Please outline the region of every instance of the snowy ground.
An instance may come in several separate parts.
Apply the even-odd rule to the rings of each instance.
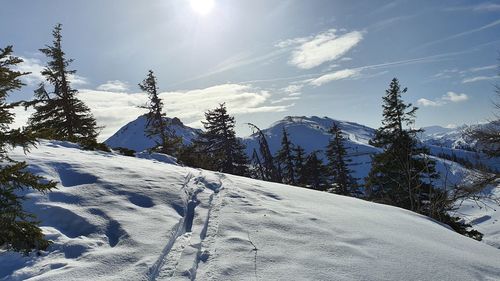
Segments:
[[[149,159],[142,159],[97,152],[81,151],[70,144],[57,142],[43,142],[27,158],[35,172],[60,182],[58,189],[46,195],[29,194],[28,208],[39,215],[45,232],[54,243],[47,252],[39,256],[24,257],[14,253],[0,253],[0,280],[136,280],[451,280],[500,280],[500,251],[486,244],[464,237],[425,217],[400,209],[336,195],[178,166]],[[15,150],[15,159],[27,159],[20,150]]]

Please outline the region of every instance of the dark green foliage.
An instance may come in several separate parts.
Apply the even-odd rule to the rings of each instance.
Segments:
[[[210,162],[207,165],[209,169],[216,170],[222,172],[243,176],[248,175],[248,160],[244,150],[244,146],[236,137],[234,129],[235,124],[234,117],[228,114],[225,104],[223,103],[217,108],[205,112],[206,121],[202,121],[205,130],[195,144],[198,152],[204,154],[204,158]]]
[[[264,180],[265,178],[263,167],[259,156],[256,150],[254,148],[252,155],[251,161],[251,165],[250,176],[253,178],[257,179]]]
[[[326,168],[323,164],[322,160],[317,157],[318,151],[313,151],[307,158],[303,168],[302,176],[302,180],[307,187],[318,190],[326,191],[327,187],[327,172]]]
[[[117,147],[112,149],[125,156],[135,157],[135,155],[136,151],[134,150],[122,147]]]
[[[356,185],[355,179],[351,176],[351,171],[348,166],[351,161],[348,157],[347,152],[344,145],[345,139],[338,124],[334,123],[330,131],[333,136],[327,147],[326,153],[328,160],[328,168],[333,178],[334,192],[343,195],[349,195],[355,191]]]
[[[301,186],[304,186],[306,183],[306,177],[304,168],[306,159],[306,157],[304,149],[299,145],[294,150],[295,154],[294,161],[294,168],[297,179],[296,183]]]
[[[438,177],[435,168],[435,162],[424,156],[427,150],[417,142],[416,135],[420,130],[412,129],[417,108],[403,102],[401,94],[406,93],[407,89],[401,89],[397,79],[393,79],[383,99],[383,116],[382,127],[377,129],[375,137],[371,142],[374,146],[383,148],[384,152],[374,156],[372,160],[372,167],[366,182],[370,192],[370,196],[373,200],[382,202],[419,212],[425,209],[423,198],[427,196],[433,188],[430,182]]]
[[[14,114],[9,111],[13,106],[5,102],[9,92],[19,89],[24,85],[19,78],[26,74],[11,69],[23,61],[19,58],[12,56],[12,45],[0,50],[0,159],[1,163],[0,167],[0,247],[16,251],[27,253],[34,249],[39,250],[43,250],[47,248],[50,243],[44,239],[41,229],[38,226],[35,216],[23,210],[22,205],[24,198],[20,193],[26,189],[33,189],[42,192],[46,192],[55,187],[55,183],[45,181],[40,177],[34,175],[27,171],[27,164],[24,162],[18,162],[9,158],[7,154],[8,149],[17,146],[23,147],[26,153],[30,146],[34,145],[36,140],[32,134],[18,129],[9,129],[9,126],[13,121]]]
[[[95,120],[89,108],[80,100],[75,95],[79,92],[71,87],[69,79],[77,71],[68,69],[69,65],[72,61],[65,58],[65,54],[62,49],[61,42],[62,38],[61,33],[61,24],[57,24],[53,31],[53,45],[39,50],[50,59],[46,66],[41,73],[47,82],[53,86],[53,91],[47,91],[44,84],[40,84],[39,88],[35,90],[35,100],[25,103],[28,106],[33,106],[35,110],[34,114],[28,119],[28,128],[40,137],[82,143],[86,142],[86,146],[92,147],[96,141],[98,133],[98,128]]]
[[[279,169],[275,166],[275,161],[271,153],[265,136],[263,132],[254,124],[248,123],[248,124],[253,130],[257,132],[258,135],[259,149],[261,156],[260,160],[263,174],[264,178],[262,179],[266,181],[277,182],[281,182],[281,177]]]
[[[141,108],[149,109],[147,115],[146,134],[147,136],[154,139],[157,145],[151,150],[158,152],[171,155],[177,155],[178,149],[182,142],[181,138],[176,136],[169,126],[170,125],[165,118],[165,113],[163,113],[163,101],[159,98],[156,78],[152,70],[149,70],[147,77],[139,85],[142,91],[148,92],[149,100],[147,105]]]
[[[383,99],[383,114],[382,127],[377,129],[375,137],[370,144],[384,149],[384,151],[372,157],[372,165],[371,170],[366,180],[366,185],[369,198],[375,201],[396,206],[426,215],[444,223],[450,223],[455,230],[460,230],[462,234],[469,233],[475,237],[479,236],[472,231],[466,231],[467,226],[450,217],[448,213],[452,208],[454,201],[450,199],[448,192],[433,187],[433,181],[439,177],[435,169],[435,162],[428,157],[428,150],[418,143],[416,136],[421,130],[412,129],[417,108],[403,102],[401,94],[406,93],[407,89],[401,89],[398,80],[394,77]]]
[[[294,168],[294,161],[293,150],[294,146],[289,139],[288,133],[286,131],[283,127],[283,132],[280,150],[276,154],[275,158],[279,164],[278,165],[281,169],[282,182],[287,184],[296,185],[296,180]]]

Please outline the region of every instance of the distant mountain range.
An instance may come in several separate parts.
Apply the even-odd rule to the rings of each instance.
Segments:
[[[300,145],[308,153],[319,150],[319,156],[324,158],[323,152],[331,137],[328,131],[334,122],[338,124],[347,138],[346,146],[354,164],[352,168],[355,177],[361,179],[367,176],[371,163],[371,156],[381,150],[370,145],[368,141],[374,137],[375,129],[352,122],[337,120],[325,117],[288,116],[274,123],[268,128],[261,128],[266,137],[272,153],[276,153],[280,148],[283,128],[288,132],[291,142],[296,146]],[[425,132],[419,138],[429,147],[432,155],[441,157],[434,157],[437,161],[437,169],[443,174],[448,172],[448,181],[458,180],[466,172],[465,168],[448,159],[455,157],[463,158],[472,163],[476,163],[480,161],[493,169],[500,169],[499,159],[484,159],[474,152],[462,149],[473,143],[467,141],[462,135],[463,128],[451,129],[438,126],[424,127]],[[104,142],[113,148],[122,147],[140,151],[150,148],[155,144],[154,140],[146,136],[144,132],[146,125],[146,117],[143,115],[123,127]],[[184,144],[189,144],[197,137],[201,130],[186,126],[177,118],[165,118],[172,123],[172,128],[178,136],[182,137]],[[246,147],[247,155],[251,156],[254,149],[258,149],[257,134],[241,138]]]

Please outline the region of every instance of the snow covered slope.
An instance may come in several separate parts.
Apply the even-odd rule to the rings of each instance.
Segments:
[[[154,140],[146,136],[144,132],[145,132],[147,121],[146,115],[142,115],[135,120],[130,122],[121,128],[113,135],[104,142],[112,148],[122,147],[134,150],[138,152],[153,147],[155,144]],[[166,118],[164,119],[168,122],[172,122],[170,128],[174,131],[177,136],[182,137],[184,144],[190,144],[200,131],[199,129],[195,129],[184,125],[178,118]]]
[[[173,165],[152,160],[135,158],[100,152],[82,151],[70,144],[59,142],[43,142],[27,156],[17,149],[12,157],[29,161],[34,172],[60,182],[58,189],[45,195],[29,192],[26,207],[38,214],[48,238],[55,242],[43,255],[26,257],[13,253],[0,252],[0,280],[127,280],[454,280],[498,280],[500,276],[500,251],[490,246],[462,236],[428,218],[405,210],[332,194]]]

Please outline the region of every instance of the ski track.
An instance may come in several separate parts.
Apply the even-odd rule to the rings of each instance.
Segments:
[[[148,270],[146,274],[146,280],[150,281],[163,280],[195,280],[198,267],[200,262],[206,262],[212,254],[219,223],[219,214],[222,206],[223,196],[222,180],[224,179],[224,174],[216,174],[217,178],[216,183],[207,179],[200,169],[198,175],[195,177],[191,171],[186,175],[181,189],[186,195],[184,206],[184,215],[171,231],[172,234],[157,260]]]

